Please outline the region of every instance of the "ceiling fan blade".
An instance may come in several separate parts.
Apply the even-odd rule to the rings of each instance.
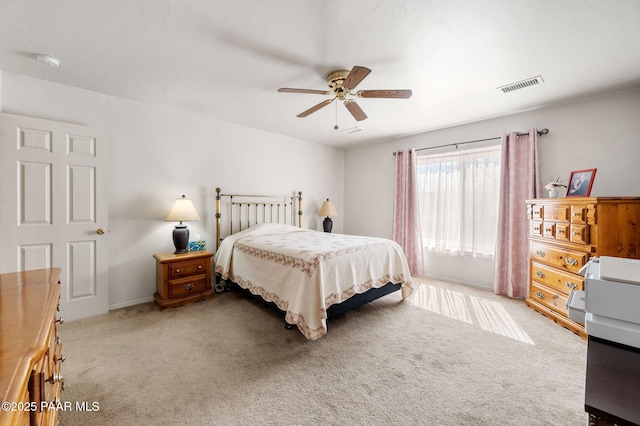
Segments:
[[[356,93],[357,97],[366,98],[399,98],[406,99],[412,96],[412,90],[361,90]]]
[[[342,87],[348,90],[354,89],[371,71],[371,70],[365,67],[359,66],[354,66],[347,76],[342,85]]]
[[[316,105],[301,113],[296,116],[300,118],[306,117],[311,114],[324,107],[332,103],[335,99],[335,98],[331,99],[330,99],[323,101]]]
[[[361,121],[366,119],[368,117],[367,116],[364,112],[354,100],[350,99],[344,102],[345,106],[357,121]]]
[[[305,89],[289,88],[280,88],[277,92],[284,93],[296,93],[315,94],[330,95],[334,92],[323,90]]]

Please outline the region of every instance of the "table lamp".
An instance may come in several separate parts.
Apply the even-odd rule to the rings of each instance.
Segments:
[[[173,231],[173,239],[175,247],[175,254],[186,253],[189,236],[189,231],[186,225],[181,224],[184,221],[201,220],[191,200],[182,195],[182,197],[176,199],[169,213],[165,219],[167,221],[179,221],[180,223],[176,225]]]
[[[333,226],[332,220],[329,216],[337,216],[338,214],[332,202],[327,199],[322,205],[318,215],[321,216],[326,216],[323,222],[323,226],[324,232],[330,233],[332,229],[332,224]]]

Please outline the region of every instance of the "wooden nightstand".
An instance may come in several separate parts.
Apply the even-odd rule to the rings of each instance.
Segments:
[[[212,252],[204,251],[197,251],[183,254],[163,253],[153,255],[156,260],[156,291],[154,298],[160,309],[164,309],[210,298],[214,295],[211,285]]]

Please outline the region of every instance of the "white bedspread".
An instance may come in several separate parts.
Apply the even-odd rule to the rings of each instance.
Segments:
[[[290,225],[276,224],[260,224],[225,238],[214,258],[215,270],[224,280],[229,279],[246,289],[270,302],[274,302],[280,309],[286,312],[285,320],[290,324],[295,324],[306,338],[315,340],[327,333],[326,308],[375,287],[381,287],[390,282],[402,284],[401,290],[403,300],[413,292],[411,277],[404,253],[397,243],[387,239],[327,233],[301,229]]]

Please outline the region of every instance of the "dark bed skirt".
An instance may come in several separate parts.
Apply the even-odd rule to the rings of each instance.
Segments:
[[[338,304],[334,304],[327,309],[327,318],[331,318],[363,305],[401,289],[401,284],[395,284],[390,282],[379,288],[372,288],[365,292],[366,293],[357,294],[346,300]]]
[[[364,293],[357,294],[342,302],[331,306],[327,310],[327,318],[331,318],[342,314],[348,311],[359,307],[375,300],[381,297],[385,296],[401,289],[401,284],[395,284],[390,282],[379,288],[372,288]],[[259,296],[253,294],[248,290],[241,287],[234,282],[227,280],[226,290],[231,290],[231,289],[240,291],[264,302],[277,307],[274,303],[266,301]]]

